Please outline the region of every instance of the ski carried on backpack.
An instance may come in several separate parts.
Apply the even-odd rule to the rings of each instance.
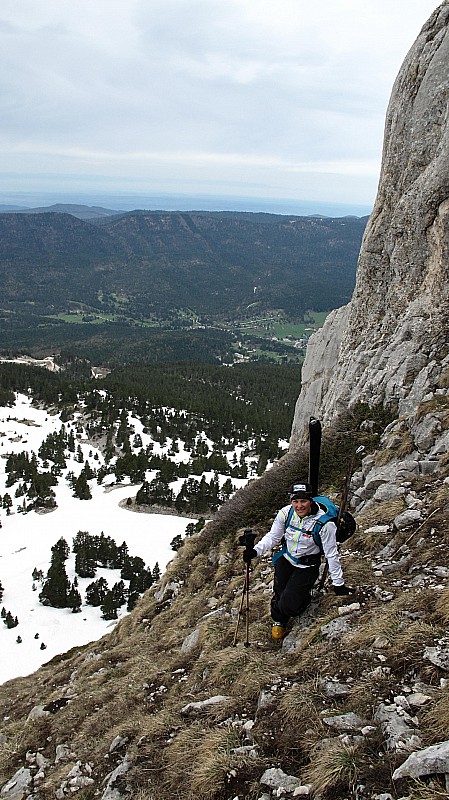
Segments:
[[[320,420],[314,417],[310,417],[309,422],[309,468],[308,481],[311,485],[313,494],[314,496],[319,494],[319,471],[320,463],[321,441],[322,429]]]

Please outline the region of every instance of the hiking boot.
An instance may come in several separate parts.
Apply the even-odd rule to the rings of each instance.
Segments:
[[[273,622],[272,627],[272,638],[275,640],[280,640],[284,638],[286,632],[286,628],[279,622]]]

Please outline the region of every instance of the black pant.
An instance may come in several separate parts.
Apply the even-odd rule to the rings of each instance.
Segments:
[[[281,556],[276,562],[275,566],[274,587],[274,595],[271,602],[271,613],[273,620],[285,625],[290,617],[298,617],[310,604],[311,597],[310,593],[319,574],[319,565],[302,568],[293,566],[285,557]]]

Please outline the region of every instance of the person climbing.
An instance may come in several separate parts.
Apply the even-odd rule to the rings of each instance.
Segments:
[[[335,594],[340,595],[348,595],[355,591],[345,585],[336,540],[336,523],[329,520],[324,524],[319,533],[323,550],[315,543],[312,532],[316,523],[325,513],[313,499],[312,485],[304,481],[297,481],[291,486],[289,496],[291,504],[280,509],[270,529],[254,547],[245,549],[243,553],[244,563],[250,563],[253,558],[261,556],[284,540],[284,547],[272,558],[275,565],[273,596],[271,601],[272,635],[273,639],[281,639],[285,636],[287,623],[291,617],[299,617],[311,602],[311,591],[318,577],[322,551],[327,560]]]

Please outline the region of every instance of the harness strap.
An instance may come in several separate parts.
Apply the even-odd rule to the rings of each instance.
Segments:
[[[321,554],[315,554],[303,556],[298,558],[289,553],[288,554],[288,559],[292,561],[295,565],[310,566],[318,566],[321,561]],[[284,543],[281,549],[275,553],[272,557],[272,563],[275,564],[281,556],[283,556],[288,552],[286,544]]]

